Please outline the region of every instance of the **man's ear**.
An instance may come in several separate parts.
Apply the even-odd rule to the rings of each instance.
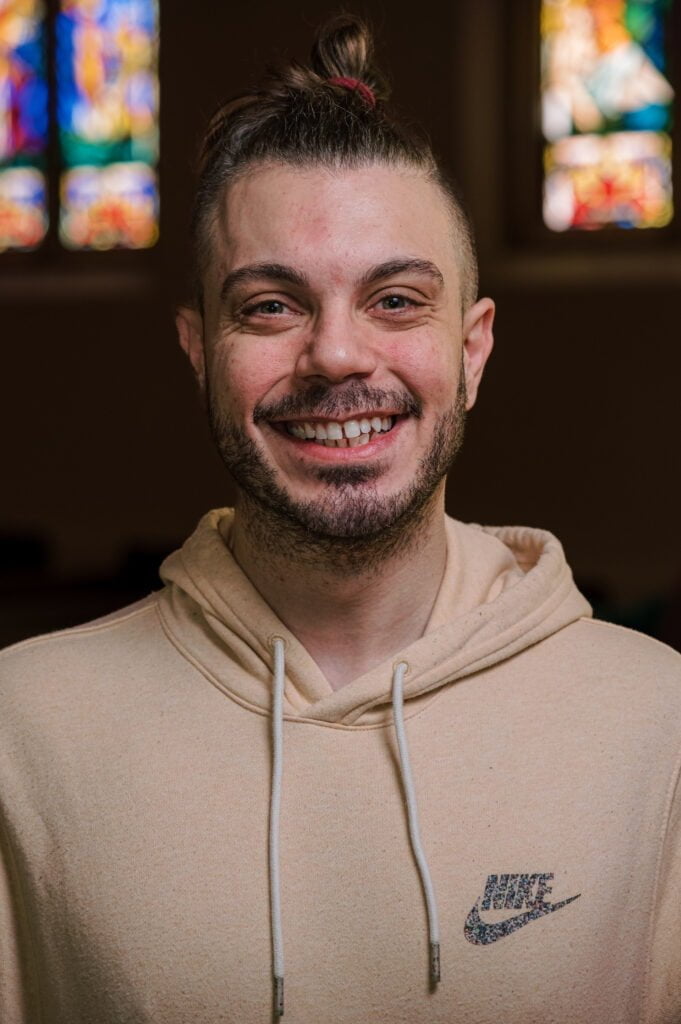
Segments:
[[[463,324],[463,364],[467,395],[466,410],[471,409],[475,403],[484,368],[493,346],[493,324],[496,306],[491,298],[482,298],[465,313]]]
[[[205,355],[203,339],[203,320],[201,314],[195,309],[183,306],[178,308],[176,315],[176,324],[180,345],[189,359],[202,395],[205,389]]]

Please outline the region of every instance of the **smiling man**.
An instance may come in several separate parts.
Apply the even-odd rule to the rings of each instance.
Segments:
[[[321,31],[308,69],[294,64],[220,110],[205,136],[194,215],[195,297],[178,315],[179,336],[199,384],[219,452],[238,486],[236,507],[211,511],[161,569],[163,589],[104,620],[19,645],[4,654],[0,702],[0,1019],[3,1024],[152,1024],[267,1022],[285,1011],[299,1024],[408,1021],[412,1024],[668,1024],[681,1020],[680,672],[678,655],[640,635],[592,620],[555,538],[539,529],[470,527],[444,515],[444,489],[492,347],[493,302],[478,296],[475,259],[468,220],[426,141],[390,116],[365,27],[345,17]]]
[[[179,334],[205,395],[216,445],[239,486],[239,501],[226,538],[240,566],[281,619],[303,643],[334,689],[344,686],[423,634],[442,580],[446,557],[444,480],[461,442],[466,409],[471,408],[492,342],[493,303],[487,298],[471,304],[460,269],[460,248],[451,199],[438,183],[410,165],[308,166],[266,162],[237,177],[214,211],[212,257],[203,279],[201,310],[183,309],[178,318]]]

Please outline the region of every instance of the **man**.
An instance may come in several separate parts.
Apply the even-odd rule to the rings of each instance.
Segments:
[[[0,733],[3,887],[0,891],[0,1019],[4,1022],[254,1022],[283,1013],[286,964],[286,1012],[296,1022],[660,1022],[681,1020],[679,808],[679,658],[649,639],[591,620],[554,537],[538,530],[473,528],[444,517],[444,484],[492,347],[493,302],[476,297],[474,258],[465,218],[426,144],[389,119],[363,26],[345,18],[322,32],[309,70],[293,67],[223,109],[207,135],[195,214],[196,302],[178,313],[178,331],[205,399],[216,443],[239,488],[236,510],[214,510],[162,568],[165,589],[105,620],[19,645],[4,655]]]

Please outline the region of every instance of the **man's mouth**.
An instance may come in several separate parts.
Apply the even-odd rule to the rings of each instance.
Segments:
[[[388,432],[393,428],[398,417],[394,415],[382,416],[372,414],[348,419],[343,421],[314,419],[310,420],[295,420],[285,421],[277,425],[294,438],[332,448],[359,447],[369,443],[379,436]]]

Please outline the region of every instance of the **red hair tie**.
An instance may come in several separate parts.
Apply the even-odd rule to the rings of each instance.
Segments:
[[[370,87],[363,82],[355,78],[342,76],[338,76],[327,79],[328,84],[341,86],[357,92],[368,105],[373,108],[376,106],[376,98],[374,93]]]

